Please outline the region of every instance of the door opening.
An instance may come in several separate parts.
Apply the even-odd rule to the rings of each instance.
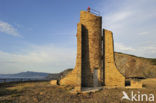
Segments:
[[[94,69],[93,78],[93,83],[94,87],[98,87],[98,69]]]

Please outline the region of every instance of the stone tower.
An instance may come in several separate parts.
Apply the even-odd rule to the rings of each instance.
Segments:
[[[81,11],[80,14],[80,21],[77,25],[77,52],[76,65],[73,71],[66,75],[66,77],[62,78],[60,81],[60,85],[70,85],[74,86],[76,90],[80,91],[82,87],[89,87],[108,86],[113,86],[124,87],[125,83],[125,79],[123,75],[119,72],[115,65],[114,58],[114,54],[113,39],[112,32],[104,29],[102,31],[102,18],[101,16],[97,16],[87,11]]]
[[[80,25],[81,25],[82,33],[76,35],[78,36],[82,35],[82,50],[81,48],[82,53],[82,57],[81,61],[82,61],[81,73],[82,81],[81,79],[82,85],[82,86],[87,87],[97,86],[101,85],[101,75],[100,75],[102,67],[101,56],[102,58],[102,47],[101,39],[102,29],[102,18],[94,15],[89,12],[83,11],[81,11],[80,18],[79,26]]]

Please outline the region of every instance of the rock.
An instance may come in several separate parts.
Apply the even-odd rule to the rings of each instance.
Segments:
[[[57,80],[51,80],[50,83],[52,85],[57,85]]]

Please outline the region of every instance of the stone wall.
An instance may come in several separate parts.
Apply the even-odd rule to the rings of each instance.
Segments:
[[[104,85],[107,86],[111,86],[124,87],[125,85],[125,77],[120,73],[116,67],[114,59],[114,46],[113,35],[111,31],[103,29],[104,50],[103,49],[104,53]]]

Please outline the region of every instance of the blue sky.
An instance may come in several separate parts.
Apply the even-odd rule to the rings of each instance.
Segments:
[[[99,1],[91,0],[0,0],[0,73],[15,73],[29,70],[30,71],[48,72],[52,73],[59,72],[67,68],[72,68],[75,66],[76,54],[76,36],[77,24],[79,21],[80,11],[85,10],[89,6],[94,9],[101,12],[99,13],[103,18],[103,27],[112,31],[114,35],[115,47],[115,51],[122,52],[139,56],[154,58],[156,58],[156,40],[155,42],[156,34],[156,15],[155,10],[156,0],[97,0]]]

